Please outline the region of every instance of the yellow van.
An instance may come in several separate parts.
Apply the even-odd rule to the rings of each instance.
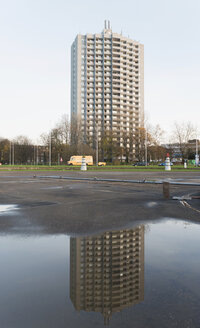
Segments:
[[[82,160],[83,156],[71,156],[69,161],[67,163],[68,165],[72,165],[77,166],[82,164]],[[93,156],[84,156],[86,161],[86,164],[91,166],[92,164],[93,166]]]

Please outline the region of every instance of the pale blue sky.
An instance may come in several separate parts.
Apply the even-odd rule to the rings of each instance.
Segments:
[[[160,124],[163,129],[171,128],[174,121],[190,121],[197,125],[200,121],[200,18],[200,0],[125,0],[121,1],[105,0],[97,1],[87,0],[83,1],[51,0],[0,0],[0,136],[4,137],[13,138],[18,135],[27,135],[36,142],[42,132],[47,132],[62,115],[70,112],[70,47],[77,33],[97,33],[103,30],[104,19],[110,19],[113,32],[118,32],[137,40],[144,44],[145,50],[145,109],[152,124]]]

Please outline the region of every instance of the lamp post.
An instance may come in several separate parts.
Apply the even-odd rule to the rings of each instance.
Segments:
[[[36,150],[36,164],[38,165],[39,160],[38,153],[38,145],[37,143]]]
[[[36,165],[36,152],[35,147],[37,146],[33,145],[34,155],[34,165]]]
[[[12,144],[12,165],[14,165],[15,161],[15,155],[14,142]]]
[[[199,165],[199,161],[198,148],[198,141],[196,137],[196,150],[195,161],[195,165],[198,166]]]
[[[12,141],[10,141],[10,148],[9,161],[9,165],[13,164],[12,163]]]
[[[49,141],[49,166],[51,166],[51,155],[52,157],[51,150],[51,132],[50,130]]]
[[[145,129],[145,164],[147,167],[147,129]]]
[[[98,166],[98,125],[96,122],[96,166]]]

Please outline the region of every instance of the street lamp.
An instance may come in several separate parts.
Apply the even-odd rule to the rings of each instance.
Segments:
[[[199,165],[199,161],[198,148],[198,141],[196,137],[196,150],[195,161],[195,165],[198,166]]]
[[[38,152],[38,143],[36,146],[36,163],[38,166],[39,161]]]
[[[12,141],[10,141],[10,148],[9,161],[9,165],[13,164],[12,163]]]
[[[145,164],[147,167],[147,129],[145,129]]]
[[[98,123],[96,123],[96,166],[98,166]]]
[[[52,158],[51,149],[51,132],[50,130],[49,141],[49,166],[51,166],[51,156]]]
[[[33,157],[34,161],[34,165],[36,165],[36,154],[35,145],[33,145],[33,152],[34,152],[33,156],[34,158]]]

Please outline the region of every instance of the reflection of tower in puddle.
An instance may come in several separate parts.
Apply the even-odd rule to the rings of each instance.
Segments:
[[[118,231],[106,232],[100,235],[87,237],[70,238],[70,297],[76,310],[93,311],[102,313],[106,324],[108,324],[111,317],[114,312],[118,312],[125,308],[141,302],[144,298],[144,225],[138,227],[133,229],[127,229]]]

